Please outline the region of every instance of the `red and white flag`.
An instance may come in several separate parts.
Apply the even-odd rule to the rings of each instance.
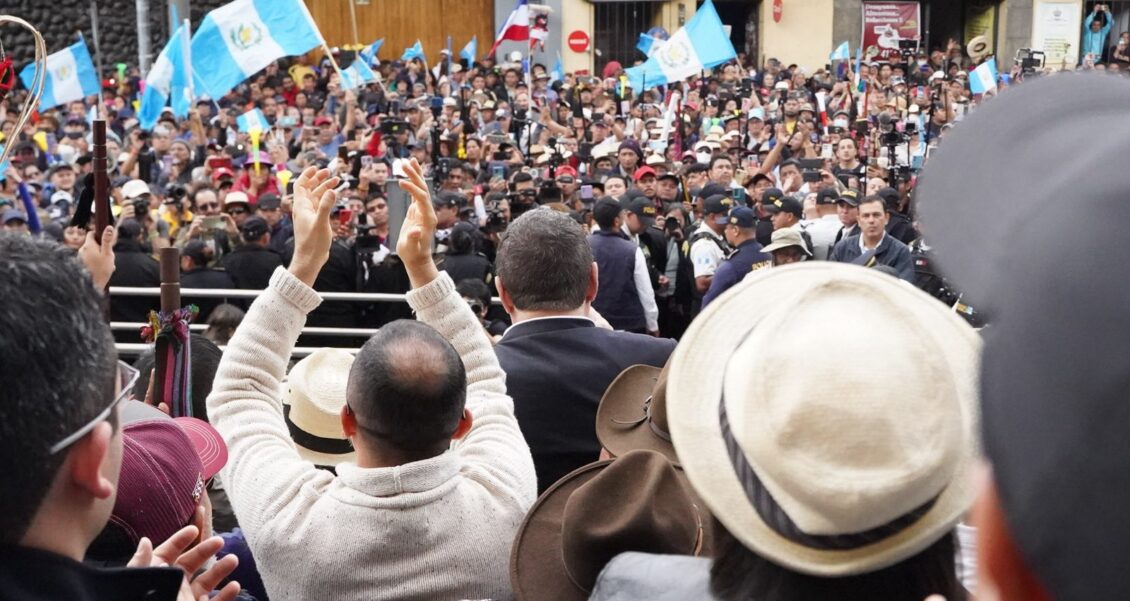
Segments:
[[[518,0],[517,5],[500,29],[495,41],[487,56],[493,56],[500,43],[505,40],[516,41],[527,41],[530,37],[530,17],[528,4],[528,0]]]

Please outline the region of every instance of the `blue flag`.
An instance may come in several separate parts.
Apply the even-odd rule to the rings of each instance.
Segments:
[[[736,53],[711,0],[706,0],[687,24],[660,46],[644,64],[624,70],[635,93],[674,82],[679,81],[705,70],[734,59]]]
[[[355,89],[371,82],[376,81],[377,77],[368,65],[362,60],[355,60],[348,68],[342,71],[342,88],[348,90]]]
[[[969,81],[970,91],[974,94],[983,94],[990,90],[996,90],[997,86],[998,74],[996,66],[995,57],[986,61],[974,69],[969,77]]]
[[[237,126],[240,132],[249,132],[254,129],[258,129],[264,132],[268,130],[270,126],[264,114],[260,109],[257,108],[242,114],[237,117]]]
[[[143,130],[151,130],[159,118],[162,111],[171,99],[175,116],[182,118],[187,115],[191,102],[189,88],[187,79],[189,75],[184,55],[188,33],[186,26],[182,24],[177,28],[152,66],[145,80],[146,84],[141,100],[138,114],[139,124]]]
[[[845,61],[850,59],[850,51],[848,42],[845,41],[830,54],[829,61]]]
[[[473,36],[471,40],[463,47],[459,54],[461,58],[466,60],[470,63],[474,63],[477,56],[477,36]]]
[[[368,65],[372,65],[377,56],[377,54],[384,42],[384,38],[381,38],[372,43],[360,52],[359,55]]]
[[[406,62],[416,58],[419,58],[426,61],[420,40],[417,40],[413,46],[406,48],[400,60]]]
[[[645,33],[641,33],[636,47],[640,51],[647,56],[651,56],[653,49],[657,47],[658,40]]]
[[[237,85],[282,57],[302,54],[325,43],[303,0],[236,0],[208,13],[191,40],[191,57],[203,92],[214,98],[220,98]]]
[[[86,96],[97,95],[101,88],[101,84],[85,42],[81,37],[76,43],[58,52],[48,55],[46,59],[46,71],[43,76],[44,87],[40,102],[40,108],[49,108],[70,102],[81,100]],[[30,64],[20,71],[20,78],[25,87],[30,89],[34,78],[35,64]]]
[[[556,60],[550,73],[551,81],[564,81],[565,77],[565,73],[560,52],[558,52],[556,56]]]

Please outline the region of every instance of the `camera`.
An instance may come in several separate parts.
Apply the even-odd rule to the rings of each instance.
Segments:
[[[917,40],[909,39],[899,39],[898,44],[899,50],[904,53],[917,51],[919,43]]]
[[[382,121],[380,124],[379,130],[382,135],[389,136],[401,133],[406,132],[408,128],[408,123],[404,120],[396,118],[389,118]]]
[[[134,219],[140,220],[149,215],[149,201],[144,198],[133,200],[132,205],[134,208]]]
[[[1022,48],[1017,50],[1014,60],[1014,64],[1021,66],[1021,77],[1031,76],[1044,67],[1045,56],[1045,52],[1026,48]]]

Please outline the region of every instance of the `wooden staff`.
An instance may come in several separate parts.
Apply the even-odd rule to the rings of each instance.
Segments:
[[[172,247],[160,249],[160,313],[171,315],[181,307],[179,260],[179,249]],[[174,343],[171,335],[156,336],[155,345],[154,383],[152,398],[155,405],[166,402],[176,414],[173,399],[167,397],[172,391],[172,386],[168,384],[172,375],[169,370],[175,370],[175,366],[170,364],[172,356],[170,345]],[[189,352],[185,349],[181,352]]]
[[[102,234],[110,223],[111,215],[108,168],[108,161],[106,141],[106,121],[102,119],[96,119],[93,124],[93,154],[92,169],[94,192],[94,224],[95,240],[101,245]]]

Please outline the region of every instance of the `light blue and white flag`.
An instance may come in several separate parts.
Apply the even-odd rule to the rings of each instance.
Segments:
[[[239,131],[244,132],[249,132],[255,129],[266,132],[270,126],[264,114],[260,109],[257,108],[242,114],[237,117],[237,126]]]
[[[402,61],[406,62],[416,58],[420,58],[426,62],[426,60],[420,40],[417,40],[413,46],[406,48],[400,59]]]
[[[998,75],[995,58],[986,61],[972,71],[969,78],[970,91],[974,94],[983,94],[990,90],[996,91]]]
[[[565,77],[565,73],[560,52],[558,52],[556,56],[556,60],[550,72],[551,81],[564,81]]]
[[[846,40],[832,52],[829,58],[830,61],[846,61],[850,59],[850,51],[848,42]]]
[[[645,33],[641,33],[636,48],[647,56],[650,57],[654,51],[661,45],[662,41],[655,38]]]
[[[711,0],[706,0],[687,24],[661,45],[643,65],[626,69],[625,72],[635,93],[685,79],[705,69],[713,67],[736,58],[736,53]]]
[[[459,54],[460,58],[464,59],[473,64],[477,56],[477,36],[473,36],[471,40],[463,47]]]
[[[44,109],[79,100],[99,93],[101,84],[84,39],[81,37],[76,43],[58,52],[48,55],[46,59],[46,71],[44,75],[44,85],[39,108]],[[31,89],[36,65],[30,64],[20,71],[20,78],[25,87]]]
[[[355,60],[350,66],[342,71],[342,88],[348,90],[355,89],[377,80],[376,74],[372,70],[363,60]]]
[[[372,65],[375,59],[377,64],[379,64],[379,59],[377,59],[377,54],[384,42],[384,38],[382,38],[377,40],[368,46],[359,53],[359,56],[364,60],[367,65]]]
[[[191,54],[202,89],[196,91],[206,93],[213,98],[220,98],[237,85],[281,57],[302,54],[325,43],[303,0],[236,0],[207,14],[191,41]]]
[[[171,99],[175,116],[182,118],[187,115],[192,100],[188,79],[191,75],[184,59],[188,29],[183,23],[176,30],[152,66],[145,80],[145,88],[141,99],[138,113],[139,125],[143,130],[151,130],[155,125],[162,111]]]

